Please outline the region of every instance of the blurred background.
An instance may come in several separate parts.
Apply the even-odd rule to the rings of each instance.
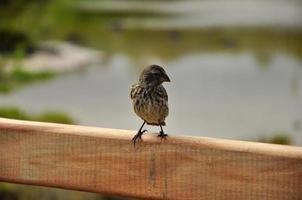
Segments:
[[[129,96],[130,86],[137,81],[139,74],[143,68],[150,64],[158,64],[164,66],[172,82],[165,85],[169,95],[170,112],[165,129],[166,133],[173,135],[181,134],[296,145],[302,146],[302,0],[188,0],[143,0],[0,0],[0,117],[126,129],[138,129],[142,121],[134,114]],[[95,194],[37,187],[0,183],[0,199],[101,199],[123,199]],[[159,131],[155,127],[147,127],[152,131]]]

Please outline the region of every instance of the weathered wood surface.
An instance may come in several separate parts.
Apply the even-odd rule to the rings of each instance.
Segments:
[[[166,140],[162,140],[154,135],[148,134],[143,136],[144,141],[134,147],[131,141],[134,131],[87,127],[11,120],[0,118],[0,181],[47,186],[111,194],[146,199],[196,200],[209,199],[302,199],[302,147],[296,147],[227,140],[195,137],[169,136]]]

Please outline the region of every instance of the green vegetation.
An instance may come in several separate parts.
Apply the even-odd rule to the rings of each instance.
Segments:
[[[11,90],[19,87],[25,84],[28,84],[34,82],[43,80],[47,80],[55,76],[53,75],[56,75],[52,72],[47,71],[35,72],[30,71],[17,67],[10,71],[6,70],[0,65],[0,93],[7,93],[11,91]]]
[[[88,30],[83,30],[78,36],[89,45],[98,48],[102,48],[111,53],[122,53],[128,56],[132,61],[140,63],[148,56],[158,57],[163,60],[170,61],[187,54],[220,53],[237,54],[247,52],[252,53],[258,62],[260,67],[265,66],[275,54],[281,52],[300,59],[302,58],[302,31],[294,30],[276,30],[268,28],[261,28],[257,29],[249,28],[214,28],[210,29],[180,30],[124,30],[120,32],[116,32],[112,30],[102,30],[95,29],[94,33],[88,32]],[[101,37],[93,34],[103,35]],[[86,25],[89,26],[89,20]]]
[[[65,114],[61,112],[57,112],[49,111],[50,112],[45,112],[39,115],[34,117],[34,120],[38,121],[47,122],[61,123],[66,124],[74,124],[74,120],[70,118],[70,117]]]
[[[66,124],[74,124],[75,122],[72,118],[65,114],[61,112],[57,112],[51,111],[46,112],[36,115],[29,114],[13,106],[9,107],[5,106],[7,107],[0,107],[0,117],[15,119],[26,120],[38,121],[45,122],[63,123]]]
[[[126,200],[126,198],[106,196],[101,195],[96,193],[92,193],[76,191],[59,189],[47,187],[36,186],[22,185],[6,183],[1,183],[0,181],[0,199],[3,200]]]
[[[263,137],[259,139],[259,142],[270,143],[274,144],[278,144],[291,145],[292,143],[292,141],[289,135],[290,134],[288,134],[284,132],[280,132],[276,133],[274,136],[267,138],[269,137]]]
[[[235,53],[252,52],[259,62],[260,66],[264,66],[276,52],[284,52],[295,57],[302,58],[302,29],[283,29],[276,27],[240,27],[216,28],[174,29],[145,29],[137,27],[128,28],[124,20],[132,17],[142,18],[145,14],[149,17],[154,16],[147,13],[143,13],[137,16],[137,12],[133,17],[133,12],[122,13],[116,13],[109,10],[108,12],[88,11],[79,8],[83,1],[60,0],[45,1],[35,0],[28,1],[26,9],[21,9],[26,1],[18,0],[22,2],[21,6],[14,8],[15,4],[0,8],[0,29],[8,29],[23,35],[26,45],[25,49],[28,50],[29,46],[34,46],[34,44],[45,39],[66,40],[98,48],[108,53],[122,53],[126,55],[135,62],[141,62],[140,59],[145,59],[146,55],[157,57],[164,60],[170,60],[186,54],[220,52]],[[157,14],[156,18],[165,17]],[[19,46],[14,43],[15,47]]]
[[[5,54],[13,54],[16,50],[21,48],[22,47],[26,53],[30,53],[33,51],[34,47],[34,46],[30,40],[25,33],[11,30],[2,29],[1,31],[0,29],[0,42],[1,40],[0,47],[0,53]]]

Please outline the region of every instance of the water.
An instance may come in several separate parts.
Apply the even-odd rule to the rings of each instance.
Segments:
[[[0,95],[0,104],[17,106],[31,113],[53,110],[63,111],[74,117],[79,124],[93,126],[127,129],[138,129],[142,121],[133,113],[129,93],[130,87],[137,79],[140,72],[145,65],[156,63],[164,66],[172,81],[164,85],[169,93],[170,114],[167,119],[166,133],[171,134],[194,135],[256,141],[261,137],[282,134],[288,134],[296,145],[302,145],[302,64],[301,17],[300,13],[302,6],[299,1],[265,1],[265,3],[247,0],[243,3],[234,0],[230,5],[219,1],[192,1],[188,4],[182,1],[160,3],[170,9],[172,4],[187,4],[186,9],[174,9],[154,10],[158,12],[168,11],[168,17],[141,16],[128,16],[127,11],[114,18],[110,6],[105,9],[110,17],[100,15],[98,8],[91,10],[81,11],[83,22],[79,21],[73,37],[85,44],[104,51],[107,56],[106,62],[99,66],[87,66],[85,71],[62,75],[48,82],[36,83],[22,88],[7,95]],[[136,12],[141,12],[146,8],[137,8]],[[148,127],[153,131],[157,131],[157,127]],[[107,19],[98,21],[98,16]],[[175,12],[181,16],[174,16]],[[208,27],[209,23],[215,27]]]
[[[233,55],[196,53],[191,55],[185,55],[169,62],[160,62],[166,69],[173,82],[165,84],[169,94],[170,110],[170,115],[167,119],[166,132],[170,134],[182,134],[249,140],[256,140],[261,136],[273,135],[279,132],[284,132],[290,135],[295,144],[302,144],[301,129],[295,129],[295,123],[302,120],[302,101],[301,97],[302,89],[302,74],[301,61],[282,54],[275,55],[266,69],[259,68],[257,61],[254,57],[246,53]],[[1,105],[16,105],[30,112],[38,112],[48,110],[62,110],[72,115],[80,124],[105,127],[128,129],[137,129],[142,121],[133,113],[129,96],[129,86],[136,81],[139,72],[124,55],[114,55],[105,67],[91,66],[83,73],[76,73],[60,77],[48,82],[34,84],[17,91],[7,96],[1,96],[0,101]],[[298,88],[294,89],[292,84],[296,84]]]
[[[155,0],[141,1],[121,0],[111,1],[102,1],[88,0],[79,2],[77,6],[81,12],[96,13],[116,13],[129,15],[123,19],[127,28],[161,29],[178,28],[194,28],[205,27],[228,26],[269,26],[301,28],[301,17],[302,2],[298,0],[264,0],[260,1],[254,0],[230,0],[226,1],[220,0],[211,1],[207,0],[191,0],[169,1],[157,1]],[[158,18],[157,15],[167,16]],[[137,15],[143,15],[143,17],[137,17]]]

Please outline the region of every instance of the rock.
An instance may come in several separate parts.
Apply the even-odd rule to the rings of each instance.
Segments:
[[[21,66],[31,71],[49,71],[59,73],[67,72],[72,71],[95,64],[101,63],[103,57],[102,53],[96,50],[89,48],[76,45],[71,43],[54,41],[47,41],[49,42],[44,42],[40,44],[38,50],[27,58],[24,59]]]

